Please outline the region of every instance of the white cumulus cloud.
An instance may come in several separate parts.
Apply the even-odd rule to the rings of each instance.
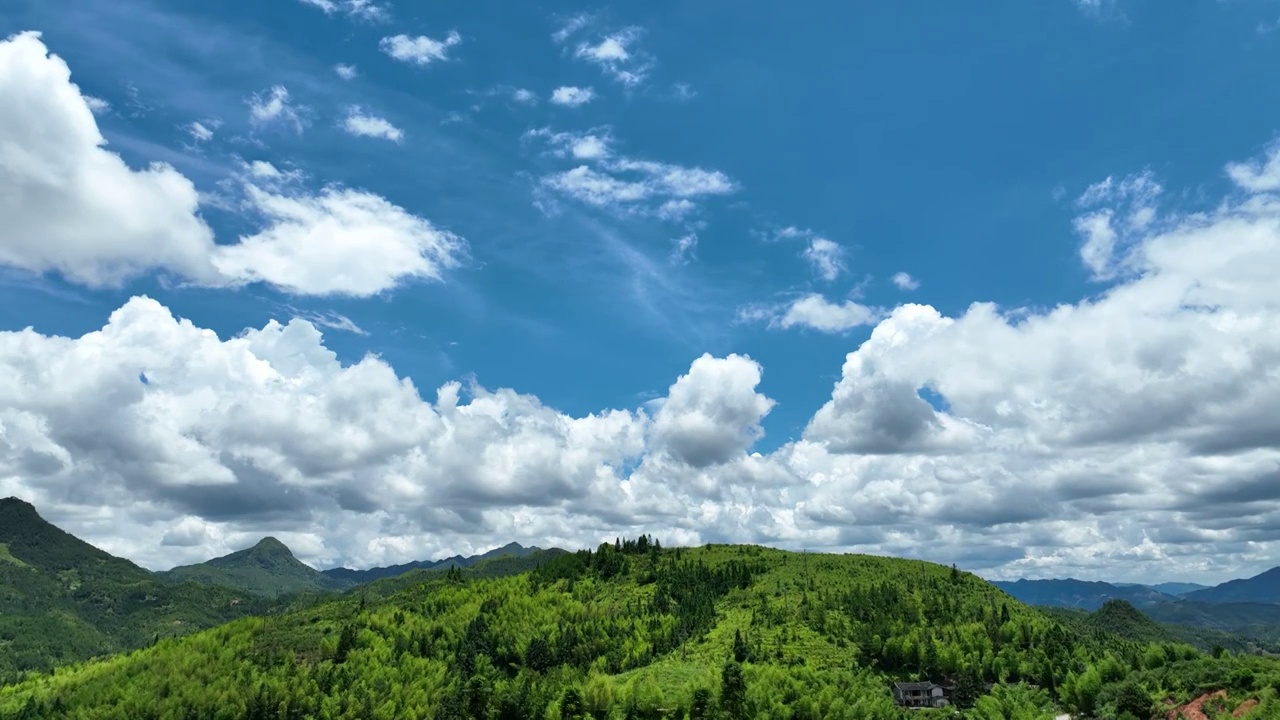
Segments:
[[[48,52],[37,33],[23,33],[0,43],[0,161],[0,264],[37,273],[56,272],[72,281],[92,287],[119,286],[146,273],[162,272],[198,285],[223,286],[265,281],[296,295],[373,295],[414,279],[439,280],[444,269],[456,266],[465,250],[464,241],[378,196],[358,189],[329,187],[314,193],[295,186],[302,175],[295,170],[284,172],[261,160],[248,164],[243,182],[245,204],[262,228],[232,244],[216,244],[213,232],[200,216],[200,195],[193,183],[172,167],[160,163],[135,171],[108,148],[64,61]]]
[[[904,272],[897,272],[892,277],[892,281],[895,286],[902,290],[908,291],[917,290],[920,286],[920,282],[908,273]]]
[[[808,247],[803,251],[803,256],[807,260],[818,277],[828,282],[833,281],[845,270],[844,259],[844,250],[840,245],[828,239],[820,237],[815,237],[810,240]]]
[[[569,107],[578,107],[591,102],[594,97],[594,93],[593,89],[589,87],[562,86],[554,89],[550,97],[550,101],[554,104]]]
[[[402,34],[386,37],[381,40],[379,47],[387,55],[399,61],[424,67],[434,62],[448,60],[448,51],[462,42],[461,35],[456,31],[450,31],[446,37],[440,40],[425,36],[410,36]]]
[[[136,171],[108,149],[87,103],[70,79],[70,69],[59,57],[49,55],[38,33],[23,33],[0,42],[0,216],[0,263],[39,273],[55,271],[74,281],[94,287],[116,285],[149,270],[164,268],[196,280],[213,281],[218,276],[210,261],[214,235],[197,214],[199,195],[194,185],[173,167],[161,163]]]
[[[384,118],[367,113],[360,106],[350,106],[341,126],[350,134],[361,137],[367,137],[383,139],[398,143],[403,139],[404,135],[403,131]]]
[[[248,201],[263,217],[266,228],[257,234],[241,238],[237,244],[217,248],[213,262],[223,276],[237,282],[265,282],[297,294],[369,296],[392,289],[402,282],[414,279],[440,280],[443,270],[456,266],[464,245],[461,238],[443,230],[372,193],[336,187],[325,188],[317,195],[277,193],[251,184],[247,188]]]
[[[1275,151],[1223,168],[1234,189],[1210,205],[1179,208],[1145,172],[1095,184],[1081,196],[1079,212],[1114,234],[1091,254],[1110,284],[1085,298],[1047,308],[1001,307],[978,301],[951,316],[922,303],[880,311],[811,294],[760,313],[762,320],[836,331],[872,326],[866,341],[850,341],[829,397],[811,407],[808,422],[766,447],[759,442],[774,405],[760,363],[741,355],[696,357],[661,398],[645,406],[573,415],[518,391],[447,382],[427,393],[376,355],[345,363],[324,343],[319,321],[271,322],[228,337],[176,317],[156,300],[133,297],[93,331],[64,338],[36,328],[0,333],[0,494],[26,497],[68,530],[153,567],[208,558],[270,534],[286,538],[311,563],[365,566],[483,550],[506,542],[583,547],[620,534],[655,533],[666,543],[743,542],[928,557],[993,576],[1073,576],[1219,580],[1267,569],[1280,551],[1280,323],[1280,198],[1266,177]],[[235,244],[215,247],[190,180],[164,165],[133,170],[108,148],[66,66],[31,33],[0,44],[0,263],[101,284],[154,268],[219,283],[259,279],[301,292],[368,294],[406,278],[385,268],[406,268],[416,277],[437,277],[462,250],[459,241],[382,198],[338,186],[315,192],[264,164],[247,170],[245,197],[264,227]],[[662,203],[721,194],[733,184],[706,171],[634,160],[613,147],[606,158],[572,161],[576,181],[604,206]]]
[[[771,327],[780,329],[807,328],[826,333],[839,334],[858,327],[874,324],[882,315],[880,311],[850,300],[835,304],[815,292],[798,297],[789,303],[757,305],[742,308],[737,315],[741,322],[765,322]]]

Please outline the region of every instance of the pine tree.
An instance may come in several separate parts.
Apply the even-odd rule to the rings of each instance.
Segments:
[[[735,629],[735,633],[733,643],[733,651],[734,661],[741,664],[747,660],[749,652],[747,645],[742,636],[740,629]]]
[[[334,664],[341,664],[346,662],[350,651],[354,649],[356,645],[358,637],[357,632],[353,624],[348,623],[343,627],[335,653],[334,658]]]
[[[745,679],[741,665],[735,662],[728,662],[722,667],[720,705],[722,712],[728,720],[744,720],[748,719],[747,702],[747,689]]]

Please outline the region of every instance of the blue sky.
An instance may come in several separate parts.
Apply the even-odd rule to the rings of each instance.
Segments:
[[[1070,197],[1118,168],[1156,167],[1167,177],[1192,183],[1215,174],[1222,158],[1246,155],[1269,137],[1280,91],[1268,78],[1280,45],[1255,30],[1276,9],[1260,2],[1128,3],[1098,14],[1071,3],[1002,3],[990,14],[929,3],[810,4],[799,9],[766,3],[656,3],[594,7],[564,2],[394,8],[388,21],[363,21],[296,2],[231,2],[185,14],[166,3],[75,1],[63,4],[20,2],[3,16],[5,34],[35,27],[70,64],[83,91],[113,104],[100,122],[111,145],[135,166],[166,159],[205,190],[230,174],[235,157],[297,165],[316,178],[373,190],[467,239],[472,259],[443,285],[416,283],[371,301],[297,300],[263,287],[249,293],[167,292],[144,280],[114,293],[78,294],[83,303],[44,299],[32,309],[24,285],[9,285],[3,326],[77,334],[100,326],[103,315],[131,293],[155,293],[179,314],[226,335],[288,314],[282,305],[343,314],[371,334],[361,338],[329,333],[328,344],[349,359],[373,350],[426,388],[473,373],[485,385],[519,388],[576,415],[655,396],[701,352],[750,354],[768,369],[762,388],[781,403],[766,420],[766,445],[794,437],[828,394],[840,359],[867,329],[836,338],[803,331],[780,334],[760,324],[734,324],[740,306],[812,290],[889,307],[910,297],[954,314],[975,301],[1048,306],[1098,291],[1076,259]],[[682,226],[570,207],[551,219],[533,206],[532,185],[548,166],[520,141],[529,128],[580,131],[608,125],[628,154],[724,172],[743,189],[707,205],[692,266],[671,267],[667,258]],[[638,89],[624,87],[552,41],[552,34],[584,11],[597,16],[584,38],[635,26],[644,29],[635,47],[653,58],[650,76]],[[848,271],[831,284],[815,280],[794,244],[761,241],[787,225],[810,229],[846,247]],[[311,112],[305,133],[271,127],[252,136],[245,99],[278,83]],[[454,28],[464,37],[445,62],[408,67],[379,52],[378,40],[394,32],[442,38]],[[362,104],[406,131],[403,144],[354,140],[336,126],[349,104]],[[593,87],[599,98],[581,108],[553,107],[546,98],[561,85]],[[195,153],[183,125],[203,119],[224,123]],[[505,88],[527,88],[542,101],[534,108],[512,102]],[[889,280],[903,270],[922,283],[907,295]],[[360,77],[344,83],[331,70],[338,62],[356,66]],[[209,214],[211,224],[237,231],[236,219]]]
[[[81,94],[106,102],[93,113],[107,146],[136,171],[167,162],[202,194],[198,215],[224,247],[269,225],[247,199],[252,185],[282,197],[304,197],[338,186],[373,195],[460,241],[432,272],[396,276],[363,294],[281,281],[206,282],[160,261],[115,283],[91,283],[33,261],[0,268],[0,328],[74,337],[102,328],[112,312],[140,294],[223,338],[295,316],[312,321],[344,365],[373,352],[429,399],[447,382],[473,379],[486,389],[512,388],[573,419],[666,397],[699,356],[747,356],[764,369],[756,392],[772,400],[745,448],[773,459],[818,436],[816,413],[831,401],[846,358],[905,302],[930,306],[943,318],[961,318],[973,303],[991,302],[1016,319],[1105,297],[1135,276],[1097,271],[1082,261],[1084,195],[1102,179],[1150,175],[1178,217],[1213,211],[1241,187],[1223,167],[1262,155],[1276,132],[1280,92],[1270,75],[1280,58],[1280,4],[1266,0],[1053,0],[986,4],[905,2],[788,4],[715,0],[693,3],[370,3],[357,0],[232,1],[197,7],[143,0],[17,0],[0,9],[0,37],[35,29],[49,52],[64,59]],[[946,415],[952,404],[936,368],[912,391]],[[392,559],[392,554],[315,546],[316,561]],[[1203,568],[1205,574],[1256,565],[1255,548]],[[558,88],[590,89],[590,101],[576,105],[554,101]],[[268,180],[248,167],[256,161],[298,177]],[[244,524],[198,547],[233,543]],[[484,540],[434,538],[441,550]],[[1109,200],[1143,204],[1117,190]],[[1050,572],[1032,563],[1009,572]]]

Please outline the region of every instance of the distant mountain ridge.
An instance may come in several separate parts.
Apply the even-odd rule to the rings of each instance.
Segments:
[[[1270,584],[1280,580],[1280,567],[1245,580],[1235,580],[1210,588],[1201,587],[1182,594],[1162,593],[1154,586],[1110,583],[1069,579],[998,581],[994,584],[1020,601],[1040,607],[1095,611],[1113,601],[1122,600],[1129,603],[1156,622],[1201,631],[1197,639],[1215,641],[1214,633],[1231,633],[1250,646],[1275,651],[1280,649],[1280,593],[1271,593]],[[1171,589],[1185,589],[1190,583],[1165,583]],[[1184,633],[1180,636],[1185,642],[1196,639]],[[1233,598],[1253,598],[1238,602]],[[1225,645],[1226,638],[1215,638]]]
[[[541,551],[538,546],[526,547],[512,541],[504,546],[478,555],[466,556],[457,555],[444,559],[432,561],[415,561],[403,564],[359,570],[344,567],[324,570],[323,574],[335,580],[352,584],[363,584],[386,578],[398,576],[414,570],[446,569],[450,567],[471,567],[486,559],[505,556],[522,557]]]
[[[288,547],[274,537],[266,537],[252,547],[196,564],[176,567],[155,575],[172,582],[196,582],[235,588],[261,596],[272,598],[295,593],[310,592],[339,591],[419,570],[446,570],[452,567],[469,568],[485,560],[503,557],[525,557],[543,551],[537,547],[526,547],[514,542],[479,555],[451,557],[433,561],[418,561],[397,565],[360,570],[337,568],[321,571],[307,565],[296,558]]]
[[[997,581],[992,583],[1019,599],[1030,604],[1095,610],[1109,599],[1123,599],[1140,608],[1153,604],[1185,601],[1214,604],[1235,603],[1256,603],[1280,605],[1280,567],[1276,567],[1249,578],[1231,580],[1211,587],[1193,583],[1169,582],[1152,585],[1077,580],[1072,578],[1035,580]]]
[[[1063,579],[996,581],[992,583],[1025,604],[1073,608],[1095,611],[1111,600],[1123,600],[1138,608],[1164,602],[1173,602],[1178,600],[1177,596],[1164,593],[1142,585],[1119,585],[1097,581],[1085,581],[1067,578]]]
[[[1189,600],[1213,603],[1259,603],[1280,604],[1280,567],[1275,567],[1253,577],[1228,581],[1216,586],[1188,593],[1184,597]]]
[[[352,585],[330,577],[296,559],[288,547],[274,537],[266,537],[252,547],[196,564],[176,567],[171,570],[157,573],[159,577],[172,582],[192,582],[238,588],[261,596],[272,597],[299,592],[343,589]]]
[[[1191,592],[1206,589],[1209,587],[1198,583],[1182,582],[1165,582],[1154,584],[1130,583],[1111,583],[1119,587],[1125,587],[1134,586],[1147,587],[1162,593],[1174,596],[1181,596]]]

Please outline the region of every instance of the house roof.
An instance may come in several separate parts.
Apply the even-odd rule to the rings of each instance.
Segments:
[[[935,685],[931,682],[899,682],[895,681],[894,686],[900,690],[904,691],[915,690],[931,690]]]

